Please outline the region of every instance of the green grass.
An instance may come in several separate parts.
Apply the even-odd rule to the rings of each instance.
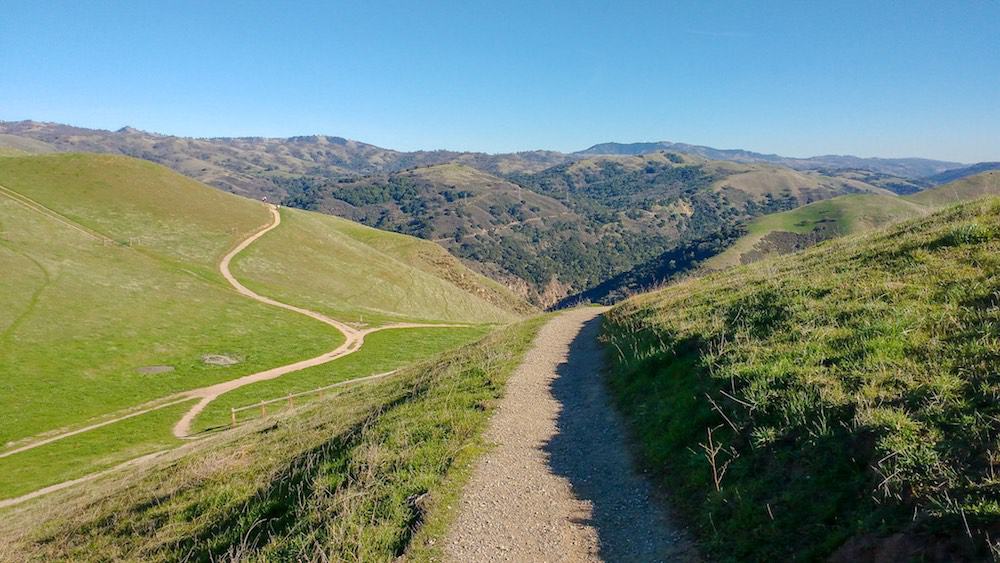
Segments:
[[[172,436],[171,427],[193,403],[188,401],[54,442],[11,456],[0,459],[0,499],[16,497],[52,485],[94,473],[147,454],[175,447],[183,443]],[[120,448],[110,448],[108,444],[121,444]]]
[[[980,558],[988,554],[985,534],[1000,518],[1000,492],[993,465],[1000,460],[1000,380],[1000,199],[974,202],[884,230],[829,242],[802,253],[694,279],[625,302],[607,314],[606,337],[617,361],[609,381],[649,466],[658,473],[714,558],[725,560],[813,560],[825,557],[851,540],[850,546],[882,546],[883,538],[899,532],[897,544],[916,550],[903,559],[943,549],[956,558]],[[729,463],[717,492],[706,450],[710,430],[718,466]],[[966,538],[966,519],[975,539]]]
[[[224,252],[230,245],[230,236],[221,236],[204,258],[181,265],[151,249],[142,252],[126,246],[107,246],[49,216],[29,209],[0,194],[0,268],[5,272],[0,293],[0,400],[5,422],[0,427],[0,444],[85,421],[185,389],[207,385],[323,353],[343,340],[339,332],[316,321],[242,298],[207,271],[213,261],[207,256]],[[46,179],[78,168],[70,157],[0,159],[0,185],[19,190],[29,185],[31,194],[54,208],[60,201],[74,199],[72,184],[46,183]],[[231,368],[205,365],[200,358],[209,353],[224,353],[243,360]],[[174,366],[172,373],[140,374],[138,368],[156,365]],[[263,215],[250,215],[244,227],[251,229]],[[72,206],[82,209],[87,198],[80,196]],[[180,246],[194,246],[195,237]],[[122,181],[134,186],[127,174]]]
[[[892,196],[867,194],[843,196],[829,200],[824,200],[787,212],[764,216],[753,222],[749,229],[751,233],[759,234],[773,230],[782,230],[802,234],[808,233],[825,222],[835,222],[835,230],[840,236],[885,225],[903,219],[917,217],[927,212],[902,198]]]
[[[236,293],[216,270],[220,257],[271,219],[263,204],[222,192],[150,163],[124,157],[77,154],[0,158],[0,268],[4,273],[0,287],[0,408],[5,414],[0,429],[0,450],[37,437],[103,420],[145,402],[315,356],[335,348],[344,338],[337,330],[299,314],[255,302]],[[366,325],[391,320],[486,323],[517,319],[518,299],[449,258],[437,245],[315,214],[284,211],[285,222],[248,249],[246,271],[233,267],[240,279],[264,294],[323,311],[350,322],[363,312]],[[96,433],[104,439],[102,452],[93,443],[79,460],[81,469],[101,456],[116,459],[142,445],[137,434]],[[393,367],[430,355],[479,333],[475,328],[449,342],[436,337],[426,343],[408,343]],[[66,473],[54,464],[37,465],[37,457],[26,452],[7,458],[16,471],[36,471],[39,483]],[[316,370],[256,387],[279,395],[298,388],[283,383],[321,380],[331,373]],[[227,368],[203,363],[203,355],[224,354],[240,360]],[[350,364],[353,374],[381,364],[367,354]],[[146,374],[140,369],[168,365],[173,371]],[[172,425],[152,414],[162,425],[151,437]]]
[[[492,285],[483,281],[478,292],[467,292],[446,279],[425,270],[406,248],[414,243],[437,255],[444,253],[442,249],[403,235],[376,230],[332,216],[283,208],[281,226],[234,259],[234,274],[256,291],[283,301],[310,308],[347,321],[372,325],[404,320],[454,322],[508,322],[516,319],[515,315],[482,297]],[[467,270],[463,274],[470,280],[486,280]]]
[[[0,519],[0,558],[16,559],[127,560],[160,561],[190,559],[302,560],[313,559],[372,561],[392,560],[414,547],[420,554],[434,554],[451,513],[445,502],[454,498],[472,461],[484,447],[481,435],[508,378],[528,347],[543,317],[492,333],[482,341],[407,370],[389,381],[356,387],[338,396],[313,402],[293,413],[258,422],[208,440],[189,454],[149,470],[104,477],[84,491],[63,491],[8,511]]]
[[[314,367],[273,380],[256,383],[225,394],[212,403],[195,421],[196,431],[229,426],[231,421],[230,408],[247,406],[261,401],[279,398],[286,394],[307,391],[335,383],[398,369],[414,362],[469,343],[484,336],[491,329],[482,326],[468,327],[389,329],[368,335],[360,351],[323,365]],[[238,413],[240,422],[259,416],[259,411],[255,409]],[[283,403],[268,406],[270,414],[285,407]],[[297,404],[308,402],[317,397],[304,396],[295,400]]]

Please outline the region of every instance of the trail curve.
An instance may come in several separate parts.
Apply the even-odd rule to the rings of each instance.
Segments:
[[[280,225],[281,219],[277,206],[268,204],[272,218],[270,222],[240,242],[219,261],[219,271],[226,281],[241,295],[269,305],[305,315],[335,328],[344,335],[345,341],[332,350],[319,356],[273,368],[209,386],[180,392],[136,406],[128,413],[80,428],[30,442],[0,453],[0,459],[74,436],[188,400],[199,399],[172,428],[173,436],[183,439],[190,439],[192,422],[214,400],[225,393],[253,383],[273,379],[289,373],[324,364],[357,351],[361,348],[366,335],[383,330],[415,328],[445,328],[468,327],[470,324],[444,323],[393,323],[372,328],[360,329],[317,312],[263,296],[246,287],[231,272],[230,265],[233,258],[263,236]]]
[[[374,328],[358,329],[343,322],[311,310],[281,302],[259,294],[243,285],[231,272],[230,265],[233,258],[263,236],[280,225],[282,219],[276,205],[267,204],[272,216],[272,222],[242,241],[221,259],[219,265],[220,273],[237,292],[251,299],[273,306],[292,311],[312,318],[333,327],[342,333],[345,338],[344,342],[331,351],[316,357],[277,367],[213,385],[184,392],[181,396],[200,399],[178,422],[173,429],[174,436],[183,439],[190,438],[192,422],[208,405],[222,394],[253,383],[274,379],[286,374],[321,365],[355,352],[360,349],[367,334],[383,330],[410,328],[461,327],[470,325],[460,324],[401,323],[389,324]]]

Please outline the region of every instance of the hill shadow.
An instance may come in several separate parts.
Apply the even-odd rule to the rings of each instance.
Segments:
[[[697,561],[696,552],[684,533],[670,518],[649,482],[634,469],[623,424],[612,404],[603,380],[604,352],[597,341],[601,320],[599,316],[587,322],[571,344],[567,360],[558,366],[556,378],[550,386],[552,395],[562,406],[557,419],[557,433],[544,447],[553,473],[568,480],[576,498],[592,504],[591,518],[579,523],[593,527],[598,532],[601,558],[607,561]]]

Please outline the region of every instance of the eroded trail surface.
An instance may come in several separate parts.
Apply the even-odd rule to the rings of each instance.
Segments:
[[[633,468],[622,423],[611,404],[602,380],[603,354],[597,339],[602,308],[581,308],[561,314],[542,328],[524,361],[508,383],[506,394],[490,424],[486,438],[497,446],[480,459],[460,501],[457,518],[450,531],[444,550],[452,561],[685,561],[698,560],[692,545],[664,511],[646,479]]]

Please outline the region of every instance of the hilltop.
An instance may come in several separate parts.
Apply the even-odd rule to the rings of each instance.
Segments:
[[[1000,170],[1000,162],[982,162],[977,164],[949,170],[924,178],[925,181],[935,185],[945,184],[963,178],[979,174],[983,172],[994,170]]]
[[[254,198],[267,196],[275,202],[285,197],[284,182],[295,178],[338,178],[397,171],[412,167],[454,162],[460,162],[497,174],[539,170],[567,159],[566,155],[552,151],[538,151],[493,155],[482,153],[438,150],[430,151],[402,152],[336,136],[313,135],[284,138],[247,137],[235,138],[190,138],[158,134],[127,127],[113,131],[83,128],[55,123],[21,121],[17,122],[0,122],[0,147],[13,147],[30,153],[51,152],[86,152],[120,154],[157,162],[202,182],[230,192]]]
[[[609,381],[651,473],[656,474],[713,557],[723,560],[988,560],[998,517],[994,470],[1000,415],[997,393],[1000,347],[996,338],[1000,261],[1000,199],[993,197],[957,206],[883,229],[829,241],[806,251],[687,280],[626,301],[606,314],[605,334],[615,366]]]

